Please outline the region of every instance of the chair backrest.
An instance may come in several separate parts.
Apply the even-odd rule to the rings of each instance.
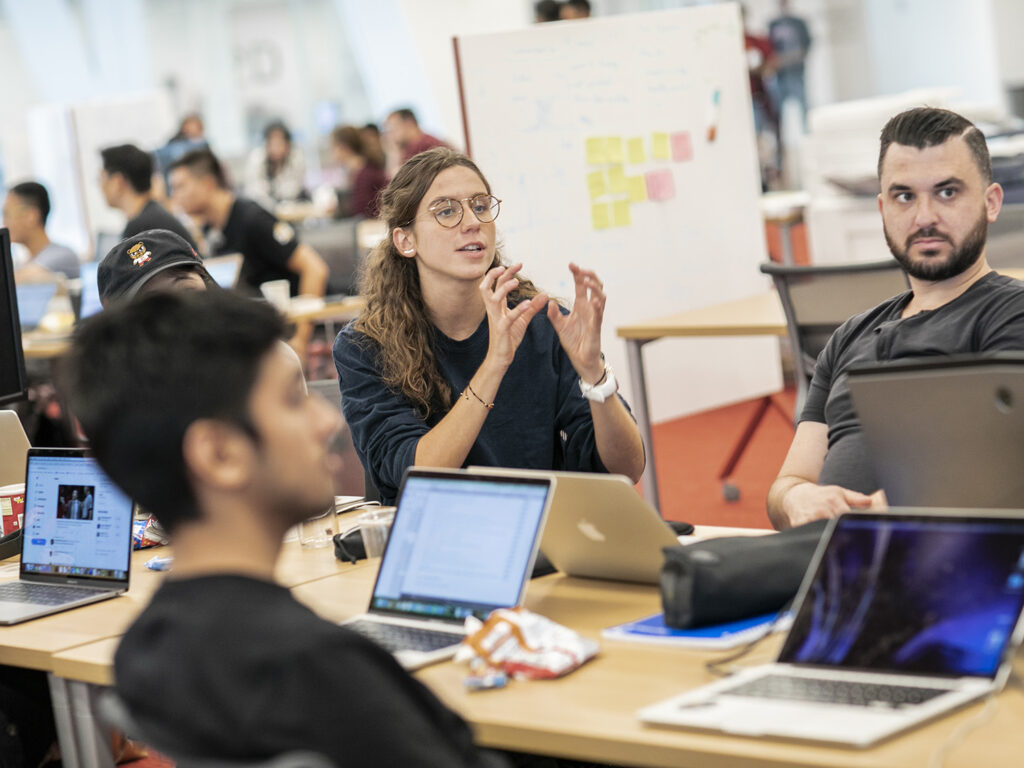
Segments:
[[[895,260],[837,265],[807,266],[783,265],[772,262],[762,263],[759,269],[773,278],[787,321],[787,329],[793,355],[797,389],[796,418],[801,414],[817,357],[836,328],[852,316],[869,309],[908,289],[907,275]]]
[[[184,754],[175,748],[173,737],[166,732],[156,733],[141,727],[124,702],[113,690],[105,690],[97,699],[98,714],[107,724],[121,731],[130,738],[140,740],[175,761],[177,768],[337,768],[335,763],[322,754],[304,750],[290,751],[270,758],[255,760],[219,760]]]

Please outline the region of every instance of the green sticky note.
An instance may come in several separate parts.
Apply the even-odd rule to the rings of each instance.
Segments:
[[[646,184],[644,176],[631,176],[626,179],[630,202],[643,202],[647,200],[647,193]]]
[[[646,162],[646,155],[642,136],[628,139],[627,144],[628,159],[630,163],[637,164]]]
[[[670,155],[669,134],[665,132],[657,132],[653,134],[653,145],[652,154],[655,159],[670,159]]]
[[[608,170],[608,189],[610,193],[614,195],[621,194],[626,194],[628,191],[625,174],[622,165],[613,165]]]
[[[609,211],[609,207],[607,203],[592,204],[592,222],[594,230],[603,230],[611,227],[611,219]]]
[[[628,201],[617,201],[612,204],[612,226],[617,227],[627,227],[631,226],[631,214]]]
[[[603,171],[595,171],[587,174],[587,185],[589,190],[590,198],[593,199],[607,194],[607,187],[605,181],[605,177]]]
[[[621,137],[608,137],[606,145],[606,155],[608,163],[624,163],[623,145],[623,141]]]
[[[603,138],[595,137],[585,139],[585,143],[586,157],[587,163],[593,165],[600,165],[607,163],[606,147],[606,143]]]

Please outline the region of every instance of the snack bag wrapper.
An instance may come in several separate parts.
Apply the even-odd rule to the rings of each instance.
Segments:
[[[596,641],[585,638],[572,630],[526,609],[495,609],[484,623],[472,616],[466,618],[466,636],[456,653],[455,660],[470,663],[471,667],[484,666],[503,670],[507,675],[522,679],[546,679],[560,677],[574,670],[596,655],[599,647]]]
[[[166,533],[160,528],[155,519],[151,517],[141,519],[137,519],[133,520],[132,534],[133,538],[133,549],[137,550],[166,544],[168,540]]]

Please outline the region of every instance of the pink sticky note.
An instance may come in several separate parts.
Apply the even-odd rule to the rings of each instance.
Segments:
[[[673,161],[680,162],[691,160],[693,153],[689,131],[673,132],[670,137]]]
[[[672,199],[675,195],[674,180],[670,170],[665,169],[648,172],[645,175],[648,199],[652,201],[659,201]]]

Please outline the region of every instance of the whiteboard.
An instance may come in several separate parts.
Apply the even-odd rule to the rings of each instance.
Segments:
[[[456,37],[455,45],[468,149],[503,203],[498,224],[505,259],[524,262],[524,271],[542,288],[567,299],[573,295],[569,261],[597,270],[606,287],[608,301],[603,328],[603,347],[629,397],[625,342],[615,335],[616,327],[763,292],[769,287],[757,264],[767,259],[759,202],[760,190],[749,85],[738,6],[727,4],[532,26],[520,31]],[[666,340],[644,348],[653,422],[772,392],[782,387],[776,338]]]

